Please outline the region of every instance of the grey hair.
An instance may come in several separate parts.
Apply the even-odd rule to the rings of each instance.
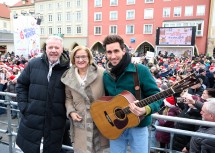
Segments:
[[[215,101],[212,101],[208,102],[204,102],[207,103],[205,107],[209,114],[210,113],[215,115]]]
[[[51,40],[55,39],[53,40],[59,40],[61,43],[63,47],[63,40],[60,36],[52,35],[48,37],[46,41],[46,44]]]

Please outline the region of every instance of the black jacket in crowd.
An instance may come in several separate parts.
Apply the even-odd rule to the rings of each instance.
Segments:
[[[175,134],[173,138],[173,143],[172,148],[173,150],[182,151],[183,148],[185,147],[189,149],[190,144],[189,144],[191,137],[189,136],[177,134]],[[201,110],[195,109],[190,108],[187,104],[184,104],[184,106],[180,108],[182,108],[182,110],[178,117],[186,118],[191,119],[196,119],[201,120],[201,116],[200,111]],[[175,124],[175,128],[177,129],[193,131],[197,131],[199,127],[200,126],[190,124],[180,123],[179,122]],[[195,90],[191,88],[188,89],[188,93],[193,95],[197,95],[201,96],[203,92],[204,88],[201,86],[200,88]]]
[[[19,126],[18,133],[16,141],[17,145],[21,148],[24,153],[40,153],[40,147],[42,137],[43,139],[43,153],[59,153],[61,148],[66,122],[65,94],[65,88],[64,84],[60,80],[62,75],[69,67],[69,55],[64,51],[60,58],[60,64],[55,65],[52,70],[52,74],[48,83],[47,77],[49,70],[49,65],[46,53],[41,57],[30,60],[27,66],[18,78],[16,87],[17,95],[18,106],[20,110],[22,118]]]
[[[190,148],[189,152],[192,153],[214,153],[215,149],[215,140],[213,139],[204,138],[198,137],[192,137],[191,141],[190,142]],[[200,127],[198,131],[197,132],[205,133],[208,134],[215,135],[215,127]]]

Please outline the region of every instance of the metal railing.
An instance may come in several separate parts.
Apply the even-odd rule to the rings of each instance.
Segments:
[[[17,105],[17,102],[12,102],[14,101],[9,100],[8,96],[11,97],[16,97],[16,94],[11,93],[7,92],[0,92],[0,95],[5,96],[5,100],[0,100],[0,104],[3,104],[7,106],[5,107],[0,106],[0,108],[5,109],[6,109],[7,117],[7,122],[4,122],[0,121],[0,124],[5,124],[7,125],[7,129],[0,129],[0,133],[3,133],[7,135],[9,140],[8,144],[9,146],[9,152],[12,153],[13,153],[13,149],[15,148],[15,140],[13,143],[13,137],[16,137],[17,133],[18,125],[12,123],[11,115],[11,111],[15,111],[19,112],[19,110],[11,108],[11,105]],[[190,136],[196,136],[209,139],[215,139],[215,135],[208,134],[183,130],[173,128],[169,128],[155,125],[151,125],[156,128],[156,130],[170,133],[171,136],[170,141],[170,148],[168,149],[150,146],[151,133],[149,129],[149,150],[152,149],[169,152],[172,153],[178,151],[173,151],[172,148],[173,136],[174,134],[178,134]],[[215,123],[206,121],[198,120],[198,122],[195,121],[197,120],[192,119],[188,119],[184,118],[167,116],[164,115],[152,114],[152,118],[155,119],[161,119],[170,121],[183,123],[197,125],[202,126],[215,127]],[[73,147],[64,145],[62,145],[62,148],[69,150],[73,150]],[[16,127],[16,131],[14,131],[12,127]],[[19,122],[19,114],[18,116],[18,124]]]
[[[175,152],[179,152],[172,150],[172,148],[173,138],[174,134],[179,134],[188,136],[201,137],[201,138],[214,139],[215,141],[215,135],[208,134],[199,132],[196,132],[184,130],[172,128],[169,128],[160,126],[152,125],[154,126],[156,130],[165,132],[170,133],[170,145],[169,149],[161,148],[157,147],[153,147],[149,146],[149,148],[157,150],[164,151],[172,153]],[[190,119],[177,117],[161,115],[156,114],[152,114],[152,118],[155,119],[162,119],[164,120],[176,122],[189,124],[201,126],[214,127],[215,127],[215,122],[211,122],[207,121],[199,120],[198,121],[194,119]],[[149,129],[150,133],[149,135],[151,135],[151,131]]]

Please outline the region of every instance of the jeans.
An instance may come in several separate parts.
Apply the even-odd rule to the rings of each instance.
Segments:
[[[120,137],[114,140],[110,140],[110,153],[125,153],[127,152],[127,148],[128,144],[130,145],[130,149],[131,153],[148,153],[148,128],[146,127],[135,127],[133,128],[129,128],[124,131]]]

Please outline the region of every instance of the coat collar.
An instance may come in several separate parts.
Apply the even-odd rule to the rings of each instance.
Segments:
[[[80,92],[81,89],[83,89],[80,85],[75,75],[75,66],[73,66],[63,74],[61,80],[64,84],[73,89],[79,92]],[[97,70],[98,72],[98,67],[94,64],[93,64],[89,66],[88,74],[87,75],[87,79],[85,84],[85,88],[91,84],[97,77],[98,75]]]

